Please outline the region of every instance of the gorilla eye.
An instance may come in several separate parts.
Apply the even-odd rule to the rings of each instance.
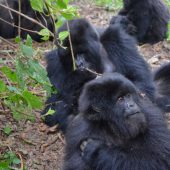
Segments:
[[[122,102],[124,99],[124,97],[119,97],[117,101],[120,102]]]

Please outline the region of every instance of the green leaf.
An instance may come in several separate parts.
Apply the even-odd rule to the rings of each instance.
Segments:
[[[6,90],[6,86],[4,82],[1,80],[0,81],[0,92],[4,92]]]
[[[63,0],[57,0],[57,4],[59,7],[59,8],[63,9],[67,8],[67,5],[65,1]]]
[[[25,45],[32,47],[32,39],[30,35],[28,33]]]
[[[40,98],[34,95],[30,92],[26,90],[25,90],[22,95],[23,95],[23,96],[31,106],[31,107],[35,109],[38,108],[36,109],[42,108],[43,104]]]
[[[23,63],[19,60],[17,60],[16,63],[16,72],[18,80],[18,85],[19,83],[20,88],[24,89],[24,88],[26,84],[24,80],[24,78],[27,76],[24,76],[24,72],[25,72]]]
[[[0,170],[12,170],[8,167],[10,166],[8,161],[0,161]]]
[[[37,11],[42,12],[43,12],[43,4],[44,4],[43,0],[30,0],[32,8]]]
[[[12,131],[12,130],[10,126],[6,126],[3,130],[4,133],[8,135],[10,135]]]
[[[12,161],[13,164],[20,164],[21,163],[20,159],[16,158],[15,157]]]
[[[52,115],[55,113],[55,110],[53,110],[50,108],[46,114],[43,116]]]
[[[17,94],[21,95],[21,94],[20,90],[16,87],[12,86],[7,86],[7,87],[9,91],[14,93]]]
[[[31,57],[32,57],[34,53],[34,49],[33,51],[32,47],[22,44],[21,46],[21,50],[24,56]]]
[[[12,109],[12,114],[14,119],[18,121],[25,119],[25,116],[23,114]]]
[[[15,39],[16,44],[17,43],[20,43],[21,41],[21,39],[18,35]]]
[[[56,21],[55,26],[57,29],[61,27],[65,21],[66,21],[64,17],[60,17],[59,19],[58,17],[57,23]]]
[[[50,31],[47,29],[42,29],[38,34],[44,37],[40,38],[44,40],[49,40],[50,35]]]
[[[17,82],[17,78],[16,73],[11,70],[8,66],[3,66],[1,69],[2,73],[8,77],[12,82]]]
[[[38,82],[42,84],[49,84],[49,79],[48,79],[46,70],[41,66],[43,65],[39,65],[41,64],[36,60],[30,60],[28,64],[29,64],[29,68],[28,72],[30,76]]]
[[[68,37],[69,33],[68,31],[63,31],[59,33],[59,37],[60,41],[62,41],[66,38]]]

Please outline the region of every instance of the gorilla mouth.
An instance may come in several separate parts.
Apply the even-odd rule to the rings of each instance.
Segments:
[[[134,116],[138,114],[142,114],[143,113],[137,111],[137,112],[130,113],[127,115],[127,119],[128,118],[132,116]]]
[[[76,62],[75,60],[77,68],[81,69],[88,68],[88,65],[86,61],[85,60],[85,56],[82,54],[78,54],[77,57]]]

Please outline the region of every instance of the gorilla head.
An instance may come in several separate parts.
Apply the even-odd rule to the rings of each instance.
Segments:
[[[134,85],[127,79],[126,79],[121,75],[117,73],[112,74],[105,74],[101,77],[90,82],[86,84],[79,101],[79,106],[80,112],[84,114],[88,119],[92,121],[103,122],[108,125],[109,128],[115,132],[115,129],[119,135],[125,138],[130,138],[135,137],[139,134],[144,132],[146,130],[147,124],[146,118],[143,112],[140,107],[140,100],[141,96],[138,93]]]
[[[75,19],[77,20],[72,20],[68,22],[68,26],[66,22],[58,31],[58,34],[63,31],[70,31],[71,44],[73,49],[74,56],[76,61],[75,62],[77,66],[77,68],[88,68],[100,73],[105,72],[111,72],[113,67],[107,58],[107,54],[99,40],[99,36],[97,32],[93,26],[85,19]],[[70,70],[70,66],[72,68],[71,48],[69,40],[69,37],[68,37],[63,41],[62,46],[66,47],[67,48],[59,47],[58,52],[59,55],[62,63],[68,67]],[[55,44],[59,45],[57,40]]]

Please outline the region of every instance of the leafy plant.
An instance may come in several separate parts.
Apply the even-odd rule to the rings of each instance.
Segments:
[[[51,89],[51,85],[48,78],[47,79],[47,74],[43,66],[39,62],[38,56],[38,52],[32,48],[32,38],[28,35],[25,43],[24,44],[18,36],[15,41],[19,44],[19,49],[17,53],[16,57],[12,58],[13,68],[8,67],[3,60],[0,60],[1,64],[4,62],[4,66],[0,68],[0,71],[3,76],[3,80],[0,80],[0,103],[5,106],[9,108],[12,112],[14,119],[19,120],[25,119],[34,120],[35,116],[31,113],[36,109],[41,109],[44,103],[45,96],[49,96]],[[72,19],[78,16],[77,9],[74,7],[69,5],[69,0],[30,0],[32,8],[37,11],[41,12],[51,17],[54,27],[54,35],[56,29],[61,26],[62,22],[66,20]],[[43,39],[47,40],[52,33],[47,29],[43,29],[38,33],[44,36]],[[68,32],[67,31],[60,34],[58,38],[62,40],[68,36]]]
[[[45,14],[46,15],[50,16],[51,19],[53,23],[53,34],[54,38],[55,38],[55,34],[57,29],[62,25],[64,21],[76,18],[78,15],[77,8],[73,6],[69,5],[69,0],[30,0],[32,8],[37,11]],[[47,27],[46,29],[43,29],[38,33],[43,36],[43,40],[48,40],[51,34]]]
[[[5,80],[0,80],[0,95],[1,103],[9,108],[12,112],[14,119],[18,120],[25,119],[34,120],[34,116],[32,113],[33,109],[41,109],[43,105],[44,99],[45,95],[50,93],[51,89],[51,85],[47,76],[47,74],[43,66],[39,63],[37,57],[36,59],[37,53],[32,47],[32,41],[30,36],[28,36],[25,45],[17,36],[16,41],[19,45],[19,50],[15,59],[13,60],[14,64],[14,68],[12,70],[10,67],[6,66],[1,67],[0,70]],[[40,94],[44,94],[41,97],[40,96],[39,98]],[[37,94],[36,89],[38,89],[38,93]]]
[[[19,170],[19,168],[15,168],[21,163],[20,158],[19,160],[17,156],[14,152],[10,151],[8,151],[1,156],[0,157],[0,170],[12,170],[16,169],[14,170]]]
[[[10,135],[12,131],[12,129],[8,124],[3,130],[3,131],[6,135]]]

